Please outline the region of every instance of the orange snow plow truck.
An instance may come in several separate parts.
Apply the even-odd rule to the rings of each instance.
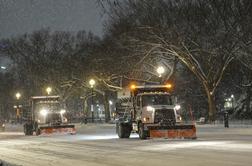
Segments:
[[[141,86],[131,85],[131,87],[118,92],[118,100],[116,104],[116,131],[120,139],[121,138],[129,138],[132,132],[138,133],[140,139],[153,138],[175,138],[196,139],[196,129],[194,124],[183,124],[181,116],[177,113],[180,106],[174,104],[175,97],[170,93],[172,88],[171,83],[166,85],[157,85]]]
[[[66,110],[62,109],[61,108],[59,100],[61,98],[58,96],[33,96],[35,97],[31,97],[31,101],[30,104],[31,108],[26,112],[26,117],[27,121],[24,125],[24,131],[25,135],[33,135],[34,132],[37,135],[48,135],[56,133],[59,134],[75,134],[76,130],[74,125],[68,124],[67,118],[65,116]]]

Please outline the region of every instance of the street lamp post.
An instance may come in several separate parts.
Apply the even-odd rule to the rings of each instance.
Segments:
[[[112,116],[112,107],[113,103],[110,99],[109,102],[109,106],[110,116],[110,120]]]
[[[94,79],[90,79],[89,82],[91,89],[91,108],[92,120],[92,124],[94,121],[94,112],[93,99],[93,90],[95,83],[96,83]]]
[[[22,95],[18,92],[17,91],[16,95],[15,95],[17,100],[19,100],[21,96]]]
[[[18,91],[15,95],[17,100],[16,113],[16,118],[18,124],[20,120],[20,111],[19,100],[21,97],[21,95]]]
[[[234,111],[234,95],[232,94],[231,96],[232,108]]]
[[[233,93],[230,97],[225,99],[224,108],[227,110],[233,110],[234,112],[234,97]]]
[[[164,67],[163,66],[159,66],[157,69],[157,72],[160,79],[160,85],[162,82],[162,75],[165,71]]]
[[[46,89],[47,95],[50,95],[51,91],[52,93],[52,88],[51,87],[47,87]]]

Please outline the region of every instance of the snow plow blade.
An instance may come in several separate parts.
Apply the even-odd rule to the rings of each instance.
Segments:
[[[173,138],[173,139],[177,138],[192,139],[196,139],[196,129],[195,125],[176,125],[178,126],[174,126],[158,127],[154,127],[150,128],[150,138]]]
[[[60,125],[58,126],[46,126],[40,127],[40,133],[36,135],[44,135],[59,134],[76,134],[76,130],[74,125]]]

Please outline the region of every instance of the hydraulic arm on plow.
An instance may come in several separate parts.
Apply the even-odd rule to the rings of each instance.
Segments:
[[[67,119],[65,116],[65,112],[67,112],[63,109],[60,109],[59,96],[33,96],[35,97],[31,97],[31,108],[29,112],[27,114],[27,121],[24,125],[24,131],[25,135],[33,135],[34,131],[37,135],[46,135],[56,133],[61,133],[65,134],[66,133],[75,134],[76,132],[75,126],[73,125],[68,124]]]
[[[177,112],[179,106],[174,104],[172,97],[170,93],[172,87],[171,83],[166,85],[161,85],[139,86],[132,85],[130,89],[125,89],[118,93],[118,101],[116,105],[117,118],[116,125],[116,131],[120,139],[121,138],[129,138],[131,132],[135,132],[139,134],[139,139],[145,139],[148,137],[153,138],[157,137],[166,138],[181,138],[196,139],[196,129],[194,124],[181,124],[181,116]]]

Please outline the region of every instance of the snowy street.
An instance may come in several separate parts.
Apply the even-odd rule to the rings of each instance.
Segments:
[[[94,125],[89,124],[87,125],[77,125],[78,135],[32,136],[27,137],[22,134],[21,127],[11,128],[5,132],[0,134],[0,159],[13,164],[30,166],[35,165],[87,165],[91,166],[110,165],[118,166],[129,165],[148,165],[152,166],[165,165],[172,165],[180,166],[184,165],[201,166],[205,165],[232,166],[249,166],[252,162],[252,128],[247,126],[243,127],[235,127],[226,129],[219,125],[212,126],[206,125],[197,126],[198,132],[198,140],[177,140],[157,139],[139,140],[137,134],[132,134],[130,139],[118,139],[112,124]]]
[[[252,0],[0,0],[0,147],[0,166],[170,166],[252,166]]]

